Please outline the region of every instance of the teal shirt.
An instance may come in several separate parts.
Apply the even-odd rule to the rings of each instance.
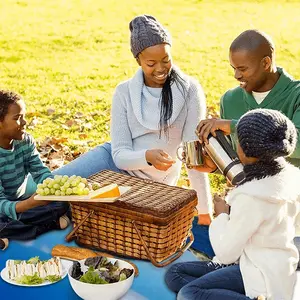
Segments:
[[[4,214],[13,219],[17,219],[17,215],[15,207],[18,201],[24,200],[23,196],[25,195],[27,179],[28,174],[30,173],[37,184],[42,182],[46,178],[52,176],[50,171],[43,163],[36,148],[34,140],[29,134],[25,134],[24,140],[14,140],[12,149],[8,150],[0,147],[0,214]]]
[[[287,73],[283,69],[278,67],[277,70],[280,75],[279,79],[268,95],[266,97],[261,104],[257,103],[252,94],[247,92],[239,86],[226,92],[221,99],[221,118],[232,120],[231,125],[231,137],[234,142],[234,148],[237,140],[236,131],[235,127],[239,118],[245,113],[250,110],[258,108],[262,108],[278,110],[288,117],[295,125],[298,131],[298,140],[296,148],[293,154],[288,159],[293,165],[300,167],[300,138],[299,134],[300,130],[300,81],[295,80]]]

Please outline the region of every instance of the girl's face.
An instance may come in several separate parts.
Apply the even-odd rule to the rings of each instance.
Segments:
[[[22,140],[24,136],[26,123],[27,123],[25,119],[25,104],[23,100],[20,100],[15,103],[10,105],[8,109],[8,111],[6,115],[2,121],[0,121],[0,138],[1,146],[5,146],[5,145],[9,146],[12,140]]]
[[[251,157],[247,157],[243,150],[242,149],[238,141],[237,144],[237,154],[239,158],[239,159],[243,165],[244,165],[252,164],[258,161],[258,158]]]
[[[171,47],[167,44],[161,44],[153,46],[144,49],[138,56],[137,61],[143,70],[144,76],[145,85],[151,87],[162,87],[167,79],[169,73],[170,73],[172,66]]]

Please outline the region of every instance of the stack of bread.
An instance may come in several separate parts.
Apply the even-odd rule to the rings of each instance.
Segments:
[[[39,261],[35,263],[31,263],[27,261],[23,260],[24,261],[16,260],[6,260],[6,267],[8,274],[9,279],[14,280],[20,278],[25,275],[32,276],[36,274],[42,279],[48,276],[62,276],[63,270],[62,272],[62,267],[60,259],[55,257],[45,261]]]

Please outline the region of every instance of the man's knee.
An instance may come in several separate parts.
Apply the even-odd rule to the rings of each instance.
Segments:
[[[167,285],[172,291],[177,292],[179,291],[183,284],[180,282],[182,281],[181,270],[182,263],[176,263],[170,267],[166,273],[165,277],[165,281]]]
[[[190,286],[190,284],[185,286],[178,292],[177,299],[178,300],[183,300],[202,299],[207,299],[203,296],[205,296],[207,292],[207,290],[198,288],[194,286]]]

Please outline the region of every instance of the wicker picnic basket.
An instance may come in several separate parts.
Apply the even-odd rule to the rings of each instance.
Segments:
[[[122,256],[150,260],[156,267],[165,266],[181,256],[183,252],[187,250],[194,240],[191,232],[192,222],[197,202],[197,196],[195,191],[171,186],[106,170],[89,177],[89,182],[97,182],[104,186],[115,182],[120,186],[128,186],[132,188],[112,203],[70,202],[72,211],[72,217],[75,227],[65,239],[69,241],[75,238],[76,243],[85,247],[100,249]]]

